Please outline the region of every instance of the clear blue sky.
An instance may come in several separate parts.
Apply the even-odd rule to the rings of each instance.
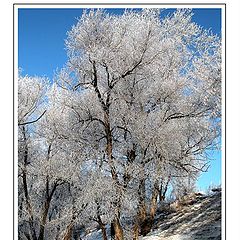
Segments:
[[[53,78],[54,72],[57,68],[59,69],[64,65],[67,60],[67,57],[64,44],[64,39],[66,39],[66,32],[70,30],[72,26],[77,23],[77,19],[82,15],[82,9],[70,9],[72,8],[64,9],[32,9],[20,8],[18,16],[18,57],[19,65],[23,70],[23,74],[42,76],[46,76],[51,79]],[[221,9],[212,9],[203,8],[201,9],[193,9],[194,15],[192,20],[207,29],[211,28],[212,32],[219,35],[221,34]],[[203,173],[198,182],[198,188],[205,189],[210,183],[217,184],[221,183],[221,155],[219,151],[213,153],[212,158],[216,159],[211,162],[211,166],[208,173]],[[122,14],[125,9],[108,9],[109,12],[116,14]],[[174,11],[174,9],[166,9],[163,15],[165,15]]]

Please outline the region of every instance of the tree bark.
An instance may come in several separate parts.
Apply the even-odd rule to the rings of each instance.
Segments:
[[[107,240],[107,235],[105,223],[104,225],[102,222],[103,221],[99,222],[99,226],[100,226],[102,232],[103,240]]]
[[[137,223],[134,224],[133,233],[133,240],[139,240],[139,224]]]
[[[50,204],[49,200],[47,200],[44,205],[44,207],[40,223],[40,230],[38,240],[44,240],[45,227],[48,213],[49,208]]]
[[[164,187],[163,181],[161,181],[161,186],[159,192],[159,200],[160,202],[165,200],[167,191],[168,189],[168,187],[171,177],[169,174],[168,179]]]
[[[97,222],[99,225],[101,229],[103,237],[103,240],[107,240],[107,234],[105,225],[102,221],[100,213],[100,205],[98,201],[96,201],[97,207]]]
[[[58,185],[59,184],[55,183],[50,194],[45,201],[43,208],[42,213],[40,224],[40,230],[38,240],[44,240],[45,226],[46,226],[47,218],[50,206],[51,201],[54,193]]]
[[[31,235],[33,240],[37,240],[36,232],[34,226],[34,222],[32,206],[30,200],[30,198],[28,192],[27,178],[25,170],[24,170],[22,178],[23,178],[24,194],[25,195],[26,207],[29,217],[28,217]]]
[[[138,192],[139,201],[138,206],[138,213],[136,219],[136,223],[134,224],[133,231],[133,239],[136,240],[139,238],[139,231],[141,235],[145,232],[144,228],[146,227],[144,226],[147,216],[146,206],[145,199],[145,179],[142,173],[142,179],[140,180]]]
[[[112,137],[111,128],[110,124],[108,111],[106,111],[105,114],[105,120],[104,118],[105,125],[105,129],[107,140],[106,150],[108,157],[109,165],[111,170],[111,174],[113,179],[117,186],[121,185],[119,183],[118,178],[114,164],[113,160],[112,151],[113,146],[112,145]],[[115,240],[123,240],[123,230],[119,220],[120,210],[120,201],[122,200],[118,199],[120,200],[116,203],[118,210],[118,214],[115,215],[115,218],[112,225],[114,229],[114,236]],[[121,199],[121,196],[120,197]]]
[[[111,231],[111,240],[114,240],[115,234],[114,225],[112,221],[111,223],[110,229]]]
[[[43,206],[41,218],[40,223],[40,230],[38,240],[44,240],[45,226],[46,226],[47,218],[50,206],[51,201],[56,189],[59,183],[55,182],[50,193],[50,189],[49,177],[47,174],[46,178],[45,187],[45,196],[46,198]],[[51,151],[51,144],[49,144],[47,155],[47,160],[49,160]]]
[[[145,179],[144,172],[142,172],[142,174],[140,182],[138,191],[139,199],[139,207],[138,211],[137,222],[136,224],[138,224],[140,228],[140,230],[141,236],[145,230],[143,229],[145,228],[144,224],[146,220],[147,216],[146,206],[145,199],[146,192],[145,189]]]
[[[115,240],[122,240],[124,239],[123,234],[123,230],[118,217],[115,217],[114,221],[113,222],[115,236]]]
[[[34,223],[33,212],[30,198],[28,189],[27,176],[28,155],[28,148],[27,143],[26,130],[24,125],[22,129],[23,131],[23,136],[25,144],[24,151],[24,159],[22,177],[23,185],[25,201],[26,203],[26,209],[28,213],[29,218],[28,216],[30,230],[31,234],[33,240],[37,240],[37,237],[36,232],[34,227]]]
[[[160,181],[156,180],[153,187],[151,202],[150,213],[150,221],[153,223],[155,216],[157,208],[157,199],[159,191],[159,182]]]
[[[98,76],[97,72],[96,63],[90,59],[89,60],[92,65],[93,73],[92,86],[94,87],[95,93],[96,93],[100,104],[104,112],[104,124],[107,143],[106,144],[106,151],[108,158],[108,162],[111,172],[112,177],[117,186],[121,185],[120,184],[119,182],[117,173],[114,165],[112,153],[113,149],[113,144],[111,126],[110,122],[109,109],[111,104],[110,100],[111,96],[111,90],[113,86],[109,86],[108,92],[107,93],[107,97],[105,103],[98,86]],[[114,231],[115,237],[116,240],[123,240],[123,230],[119,220],[119,214],[117,214],[114,219],[113,222]],[[119,202],[117,202],[118,207],[119,205]],[[120,208],[121,207],[119,207],[118,208],[118,212]]]
[[[63,237],[63,240],[71,240],[72,238],[74,227],[75,221],[77,217],[77,212],[75,206],[75,201],[73,198],[72,214],[71,220],[66,229],[65,233]],[[69,189],[69,191],[71,195],[71,191]],[[69,186],[70,188],[70,185]]]
[[[75,224],[71,221],[67,227],[67,228],[63,237],[63,240],[71,240],[73,229],[73,225]]]

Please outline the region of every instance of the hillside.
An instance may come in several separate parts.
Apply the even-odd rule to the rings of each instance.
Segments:
[[[199,196],[190,197],[184,201],[180,205],[175,213],[171,213],[164,215],[160,214],[157,219],[153,230],[149,235],[140,239],[145,240],[211,240],[217,240],[221,239],[221,191],[216,188],[215,192],[208,196],[201,195]]]
[[[208,195],[196,194],[192,194],[187,196],[180,201],[174,202],[166,207],[165,206],[165,211],[158,212],[153,229],[148,235],[144,237],[140,236],[139,240],[221,240],[221,189],[215,189],[212,193]],[[92,229],[90,233],[81,238],[84,240],[101,240],[102,236],[101,231]],[[107,228],[108,235],[108,239],[111,239],[110,234],[110,230],[111,229]]]

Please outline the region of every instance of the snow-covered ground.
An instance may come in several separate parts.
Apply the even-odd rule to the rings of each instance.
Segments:
[[[204,195],[200,195],[196,197],[190,198],[183,202],[176,212],[170,213],[165,215],[162,220],[162,214],[159,214],[156,218],[154,229],[148,235],[144,237],[140,237],[140,240],[211,240],[221,240],[221,192],[216,192],[208,196]],[[97,231],[93,231],[84,237],[83,240],[102,240],[102,235],[100,230],[95,230]]]
[[[174,213],[168,215],[164,220],[160,221],[156,221],[155,229],[145,237],[141,238],[143,240],[211,240],[221,240],[221,192],[217,192],[209,196],[204,196],[197,198],[189,204],[182,206],[182,209]]]
[[[99,231],[94,231],[88,234],[83,238],[81,239],[88,240],[102,240],[103,239],[102,236],[101,230],[97,230]]]

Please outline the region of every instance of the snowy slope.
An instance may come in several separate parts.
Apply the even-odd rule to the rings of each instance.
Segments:
[[[155,229],[147,236],[140,239],[145,240],[208,240],[221,240],[221,192],[217,192],[209,196],[203,196],[196,199],[189,204],[182,207],[182,209],[174,213],[168,215],[164,220],[160,221],[156,221]]]
[[[162,218],[162,214],[157,216],[155,223],[154,228],[151,233],[144,237],[138,238],[141,240],[221,240],[221,192],[216,192],[208,196],[202,195],[192,198],[190,198],[183,202],[180,208],[178,208],[176,212],[165,215],[163,220]],[[100,230],[93,231],[81,239],[84,240],[102,240],[102,235]],[[110,231],[108,227],[108,239],[110,239]]]

